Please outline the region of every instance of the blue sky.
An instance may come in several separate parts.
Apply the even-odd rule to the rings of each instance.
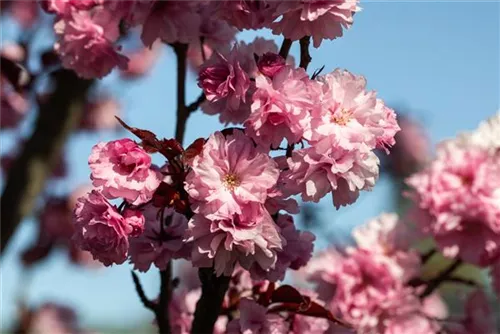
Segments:
[[[320,49],[313,49],[310,71],[325,65],[325,73],[339,66],[367,78],[369,87],[378,91],[379,96],[389,104],[406,105],[406,111],[423,122],[433,142],[452,136],[463,130],[473,129],[481,121],[499,109],[500,47],[499,2],[464,1],[425,2],[374,1],[361,4],[364,10],[355,16],[355,24],[343,37],[334,41],[324,41]],[[64,256],[58,253],[30,272],[30,284],[21,277],[28,277],[18,264],[19,251],[34,237],[33,221],[28,220],[20,227],[1,261],[1,310],[2,324],[8,324],[14,313],[14,302],[23,281],[27,284],[24,292],[31,303],[36,304],[46,301],[60,301],[74,306],[85,324],[98,326],[102,324],[129,326],[152,319],[152,315],[141,306],[133,288],[128,264],[95,271],[78,268],[69,264]],[[172,136],[175,123],[175,59],[167,47],[152,76],[130,83],[117,85],[116,76],[105,80],[100,84],[104,90],[114,94],[121,101],[125,120],[133,126],[147,128],[162,136]],[[322,222],[340,239],[344,238],[345,231],[373,216],[391,209],[391,185],[383,175],[373,192],[364,194],[353,206],[335,211],[328,197],[320,203]],[[75,186],[87,181],[89,173],[86,162],[90,149],[97,141],[114,139],[127,133],[103,133],[95,135],[77,135],[68,143],[68,160],[72,163],[69,181],[56,187]],[[216,118],[197,112],[189,119],[186,143],[221,128]],[[154,269],[141,277],[147,292],[151,297],[157,292],[158,274]],[[193,100],[199,93],[192,72],[189,77],[188,101]],[[7,151],[13,142],[8,138],[2,141],[2,152]],[[241,38],[247,40],[253,39],[255,32],[243,32]],[[298,49],[296,44],[291,50],[298,60]],[[273,38],[268,32],[258,32],[266,37]]]

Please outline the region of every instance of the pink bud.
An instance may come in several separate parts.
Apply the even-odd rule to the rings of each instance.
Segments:
[[[286,60],[279,55],[274,53],[268,52],[263,55],[258,59],[257,66],[260,72],[268,77],[273,78],[275,74],[279,72],[286,64]]]

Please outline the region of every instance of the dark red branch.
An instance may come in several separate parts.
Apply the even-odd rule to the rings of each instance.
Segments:
[[[312,59],[309,52],[310,38],[310,36],[306,36],[302,38],[301,38],[299,44],[300,42],[300,63],[299,67],[304,68],[302,69],[307,70],[307,68]]]
[[[421,299],[425,298],[432,294],[443,282],[447,281],[452,273],[462,264],[461,260],[457,259],[447,268],[443,271],[437,276],[429,281],[425,289],[420,296]]]
[[[290,39],[286,38],[283,41],[283,42],[279,51],[279,55],[285,59],[286,59],[288,55],[293,42]]]

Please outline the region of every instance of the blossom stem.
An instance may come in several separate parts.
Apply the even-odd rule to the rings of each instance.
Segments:
[[[305,70],[307,70],[307,68],[312,59],[309,52],[310,38],[312,37],[308,36],[304,36],[306,37],[301,38],[299,42],[300,44],[300,64],[299,66]]]
[[[285,59],[286,59],[288,55],[293,42],[290,39],[286,38],[283,41],[283,42],[279,51],[279,55]]]
[[[429,281],[425,289],[420,296],[421,300],[425,298],[431,294],[444,282],[448,280],[450,275],[463,263],[460,259],[456,259],[452,264],[433,279]]]
[[[431,257],[437,253],[436,249],[432,249],[427,252],[421,255],[421,260],[422,264],[428,263],[426,262],[429,261]]]
[[[221,311],[224,296],[229,286],[230,276],[218,276],[214,273],[213,268],[199,268],[199,276],[202,283],[202,294],[197,303],[192,326],[191,333],[213,333],[214,325]]]
[[[151,310],[156,313],[156,305],[150,300],[146,296],[138,276],[137,275],[134,271],[131,271],[132,276],[135,287],[139,297],[141,301],[146,308]]]
[[[160,293],[159,299],[158,308],[156,315],[160,334],[167,334],[171,333],[169,314],[169,304],[171,299],[172,289],[172,263],[173,262],[169,261],[165,270],[160,271],[161,288]]]

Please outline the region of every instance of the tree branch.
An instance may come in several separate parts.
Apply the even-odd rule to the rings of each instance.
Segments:
[[[1,250],[3,251],[21,220],[32,211],[35,202],[63,149],[65,143],[70,134],[79,123],[82,116],[87,92],[93,81],[79,78],[74,72],[67,70],[57,70],[53,75],[55,86],[55,91],[46,103],[40,105],[39,111],[33,133],[23,148],[13,165],[9,170],[1,200]]]
[[[202,294],[197,303],[191,330],[191,334],[208,333],[213,333],[214,325],[220,313],[224,296],[229,286],[230,276],[216,276],[212,268],[199,268],[199,276],[202,283]]]
[[[167,265],[166,270],[160,272],[160,277],[161,287],[159,299],[158,308],[156,315],[160,334],[171,334],[169,311],[169,304],[171,299],[172,289],[171,279],[172,275],[172,263],[170,260]]]
[[[437,253],[436,249],[432,249],[427,252],[421,255],[421,260],[422,264],[428,263],[426,262],[429,261],[431,257]]]
[[[206,98],[205,94],[202,92],[198,98],[193,102],[186,107],[187,112],[191,113],[197,110],[202,103],[205,102]]]
[[[307,70],[307,68],[312,59],[309,52],[310,38],[312,37],[308,36],[306,36],[300,39],[300,63],[299,67],[304,68],[302,69]]]
[[[177,61],[177,120],[176,124],[175,137],[178,142],[182,144],[184,138],[187,120],[190,114],[187,109],[185,100],[186,72],[186,63],[188,44],[176,43],[171,45],[172,46],[176,55]]]
[[[140,282],[139,278],[135,272],[131,271],[132,276],[136,290],[141,301],[146,308],[152,310],[155,314],[156,312],[156,304],[147,298]]]
[[[422,299],[428,296],[434,292],[443,282],[447,281],[450,275],[462,264],[462,260],[456,259],[452,264],[433,279],[429,281],[425,289],[420,296],[421,300]]]
[[[291,47],[293,42],[290,39],[286,38],[283,41],[283,42],[279,51],[279,55],[285,59],[287,58]]]

